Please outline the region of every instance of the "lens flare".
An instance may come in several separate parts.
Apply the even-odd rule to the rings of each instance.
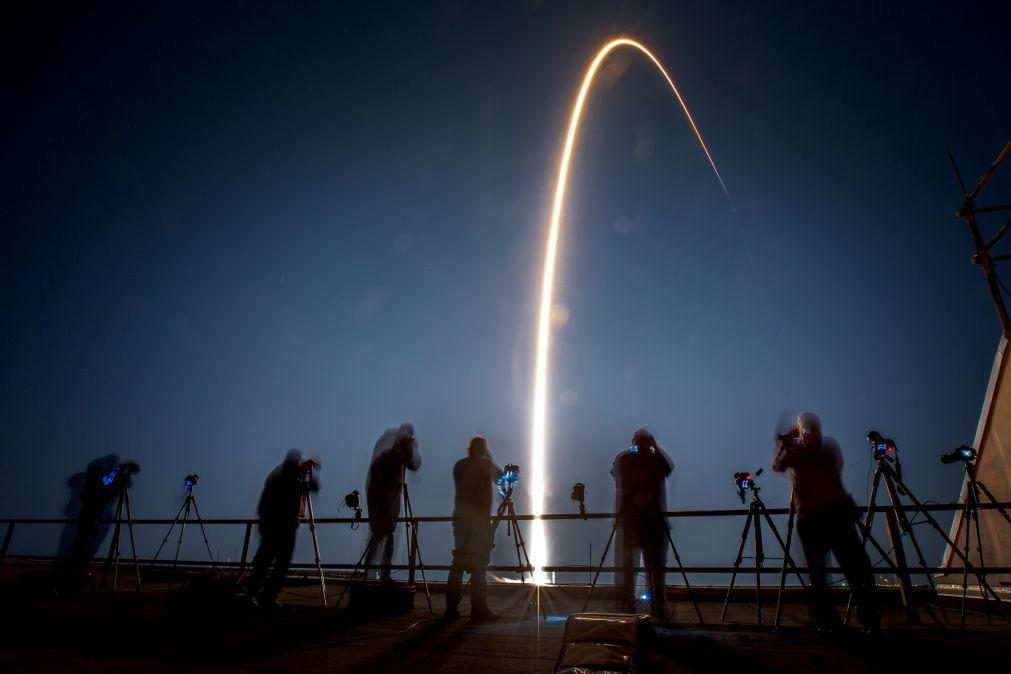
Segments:
[[[598,52],[586,71],[572,111],[563,151],[560,159],[556,186],[547,239],[539,308],[531,434],[531,507],[535,517],[532,528],[530,559],[535,568],[534,582],[542,585],[550,581],[543,568],[547,563],[547,546],[543,520],[539,518],[543,513],[546,477],[545,462],[549,356],[553,287],[562,210],[568,177],[569,166],[586,98],[595,75],[608,54],[619,47],[627,46],[636,49],[647,57],[658,69],[673,91],[705,154],[729,201],[729,193],[697,126],[679,90],[659,60],[642,43],[626,38],[617,38],[604,45]]]

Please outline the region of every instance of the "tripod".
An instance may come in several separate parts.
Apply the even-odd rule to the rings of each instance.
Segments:
[[[663,523],[666,537],[674,556],[677,566],[684,581],[689,598],[693,605],[701,625],[705,623],[685,570],[669,529],[666,525],[666,516]],[[581,611],[586,611],[616,533],[618,527],[622,520],[622,513],[619,512],[612,527],[611,531],[590,585]],[[654,598],[654,601],[664,602],[666,597]],[[632,573],[634,569],[628,568],[625,573]]]
[[[733,565],[734,569],[727,592],[721,613],[721,620],[725,620],[729,602],[742,561],[749,534],[754,527],[754,549],[756,608],[758,625],[762,623],[761,582],[761,574],[765,559],[762,532],[762,520],[764,519],[784,554],[780,582],[780,590],[777,606],[775,625],[778,628],[781,615],[782,596],[788,567],[793,571],[803,587],[808,587],[797,569],[789,551],[789,543],[783,541],[773,520],[760,496],[760,488],[750,478],[747,487],[752,496],[742,533],[739,548]],[[788,521],[788,542],[792,534],[794,513],[792,505]],[[743,487],[739,492],[743,500]]]
[[[415,557],[420,568],[428,607],[430,614],[434,613],[431,601],[431,597],[421,553],[421,549],[417,531],[417,523],[415,522],[406,479],[406,466],[402,466],[401,491],[403,501],[405,525],[409,543],[409,554],[408,567],[409,571],[408,584],[413,587],[415,579]],[[364,569],[364,581],[368,579],[369,566],[368,562],[374,552],[379,540],[375,533],[370,533],[370,537],[365,549],[353,569],[349,578],[338,599],[337,606],[339,607],[360,567]],[[388,505],[394,505],[391,499]]]
[[[186,485],[187,494],[185,499],[149,565],[153,567],[177,523],[181,525],[172,567],[177,565],[186,525],[192,511],[200,528],[209,557],[212,570],[217,574],[217,569],[214,562],[213,556],[193,490],[196,482],[187,480]]]
[[[310,492],[310,480],[309,476],[304,476],[302,484],[302,493],[300,511],[300,519],[306,519],[305,516],[308,512],[308,521],[313,544],[316,565],[319,578],[321,595],[324,607],[328,607],[325,578],[323,572],[320,554],[313,507]]]
[[[120,550],[122,519],[125,512],[137,582],[137,590],[141,591],[142,587],[139,561],[136,550],[133,518],[128,486],[124,486],[118,497],[114,518],[116,522],[103,574],[102,585],[106,583],[110,567],[113,569],[113,583],[112,588],[115,593],[118,583],[118,574],[121,554]]]
[[[963,558],[968,560],[970,552],[971,530],[975,524],[975,536],[979,565],[977,574],[981,579],[986,575],[984,563],[982,538],[979,525],[980,489],[1005,520],[1011,523],[1011,517],[982,481],[977,479],[975,465],[972,460],[964,460],[967,487],[965,500],[961,515],[961,525],[964,529],[964,541]],[[964,629],[967,604],[969,564],[965,562],[963,570],[961,613],[961,626]],[[983,591],[984,605],[988,624],[990,624],[989,596]]]
[[[937,532],[964,564],[966,577],[970,569],[979,581],[984,598],[989,594],[1000,604],[1001,599],[981,574],[970,562],[967,554],[958,549],[941,526],[901,479],[900,468],[893,467],[890,458],[882,452],[875,455],[877,462],[868,506],[866,522],[862,525],[864,542],[870,535],[876,498],[880,484],[883,479],[892,505],[886,512],[886,525],[894,558],[894,565],[899,581],[900,595],[911,621],[916,622],[918,618],[911,604],[912,588],[901,538],[903,533],[908,533],[921,567],[925,567],[926,563],[900,500],[900,494],[908,497],[916,509]],[[936,585],[932,576],[927,574],[928,581],[936,596]],[[851,592],[847,608],[847,623],[850,614],[853,596]],[[941,611],[947,623],[947,613],[942,605]]]
[[[525,573],[529,573],[533,580],[534,567],[530,561],[525,542],[520,529],[512,498],[513,487],[510,483],[503,495],[503,500],[497,510],[492,528],[491,539],[494,542],[496,532],[504,517],[507,523],[507,535],[513,538],[517,556],[517,565],[519,569],[521,584],[525,586]],[[537,600],[540,611],[540,616],[546,620],[546,613],[543,605]],[[540,590],[539,585],[536,589],[538,599]],[[469,588],[471,579],[467,579]],[[527,611],[529,607],[532,602],[528,602]]]

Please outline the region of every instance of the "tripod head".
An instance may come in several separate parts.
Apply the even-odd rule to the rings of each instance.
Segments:
[[[738,489],[738,495],[742,504],[745,502],[745,493],[749,490],[752,494],[752,498],[755,502],[760,500],[759,494],[760,490],[756,483],[755,479],[763,473],[765,469],[759,468],[754,475],[746,471],[734,472],[733,479]]]

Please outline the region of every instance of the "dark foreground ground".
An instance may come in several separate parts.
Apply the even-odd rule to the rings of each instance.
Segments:
[[[552,587],[540,596],[549,619],[538,621],[528,606],[528,593],[520,587],[495,587],[491,603],[504,617],[496,624],[470,624],[465,617],[444,625],[429,614],[423,593],[417,596],[413,613],[390,617],[368,617],[320,605],[317,585],[294,585],[285,592],[282,609],[268,611],[181,596],[164,583],[137,591],[100,592],[75,598],[55,598],[18,590],[16,581],[26,568],[5,566],[0,575],[0,672],[164,672],[187,671],[238,672],[550,672],[560,649],[566,615],[579,610],[585,591]],[[676,627],[661,630],[650,655],[655,672],[794,672],[806,674],[836,672],[941,672],[952,674],[982,669],[992,672],[1011,672],[1011,623],[997,618],[990,627],[979,613],[970,615],[968,629],[959,630],[957,610],[948,609],[953,625],[941,628],[923,612],[924,626],[909,626],[899,608],[887,609],[883,634],[874,640],[855,633],[828,638],[808,628],[807,607],[791,601],[784,610],[784,628],[775,633],[755,625],[754,603],[732,603],[727,622],[719,621],[722,593],[715,590],[701,606],[708,625],[698,625],[689,603],[674,602]],[[432,595],[436,615],[441,614],[445,596],[438,590]],[[765,622],[772,620],[774,603],[767,604]],[[608,602],[595,602],[591,609],[609,610]],[[332,605],[341,587],[330,586]]]

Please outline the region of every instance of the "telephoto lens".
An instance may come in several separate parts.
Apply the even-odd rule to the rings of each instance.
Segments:
[[[939,459],[942,463],[947,464],[962,462],[973,462],[976,458],[978,451],[974,448],[966,445],[962,445],[940,455]]]

